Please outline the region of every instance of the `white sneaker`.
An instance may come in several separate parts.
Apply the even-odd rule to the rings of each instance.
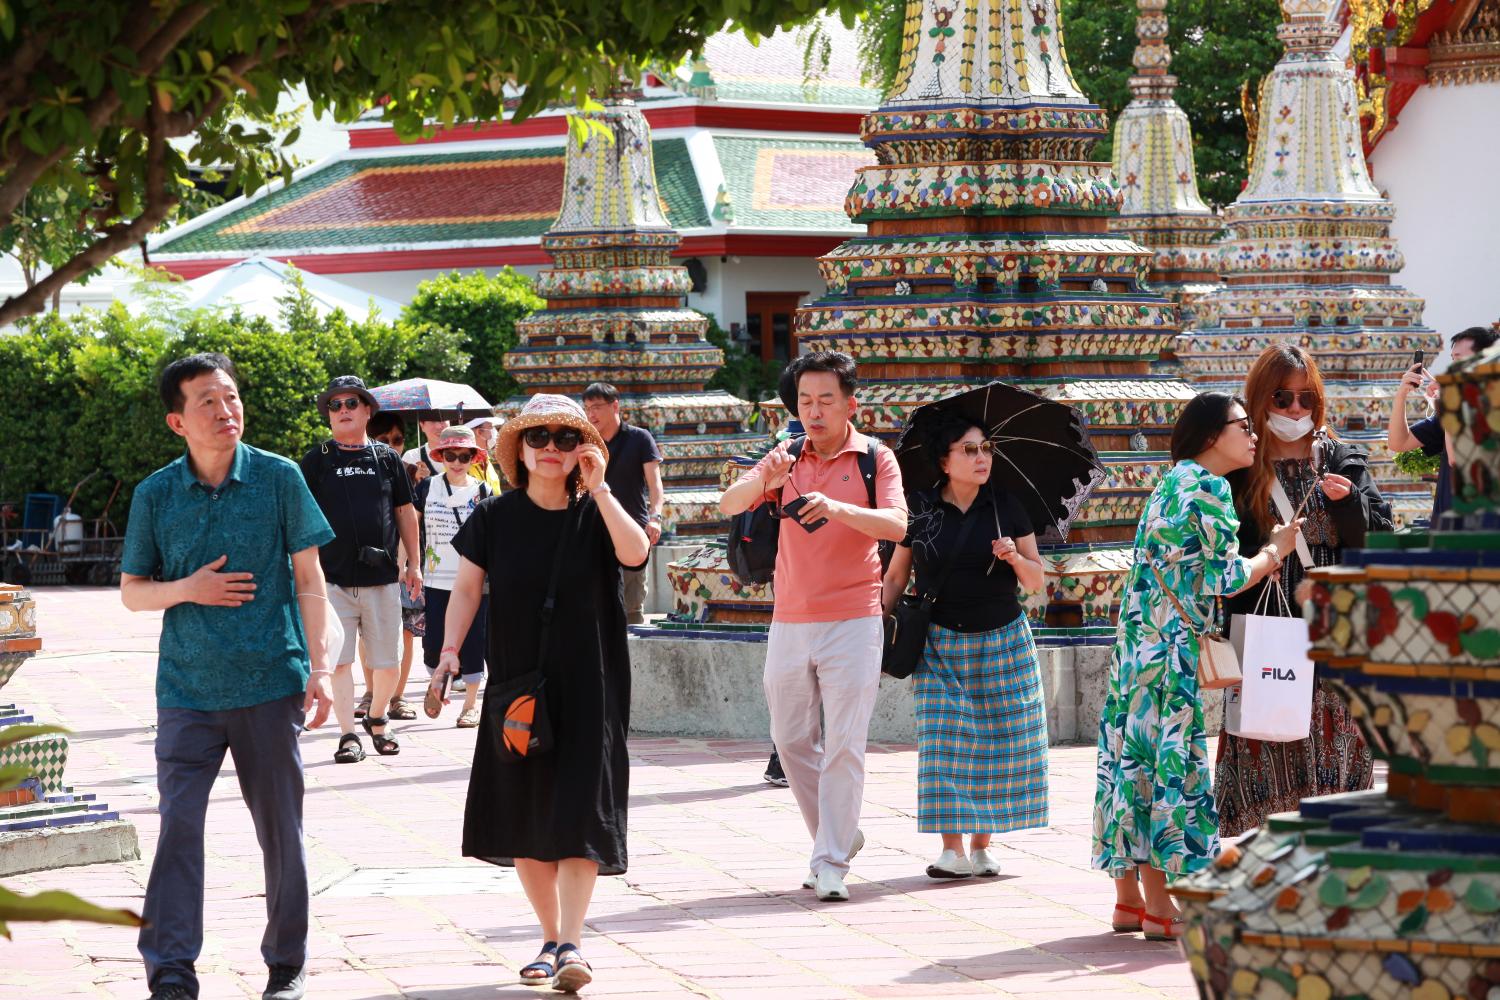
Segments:
[[[862,830],[857,829],[855,837],[850,851],[849,858],[850,862],[856,856],[865,845],[866,840]],[[803,882],[803,888],[808,889],[814,889],[816,886],[817,875],[810,870],[808,875]]]
[[[997,859],[985,848],[974,849],[970,856],[970,863],[974,874],[983,877],[996,877],[1000,871],[1000,866]]]
[[[848,901],[849,895],[843,877],[836,869],[826,868],[815,878],[815,890],[818,899],[822,901]]]
[[[949,849],[945,849],[935,862],[927,866],[926,871],[927,876],[934,879],[961,879],[970,877],[974,874],[974,870],[966,856]]]

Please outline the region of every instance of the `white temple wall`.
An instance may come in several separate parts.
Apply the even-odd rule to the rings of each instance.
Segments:
[[[341,273],[329,273],[328,277],[345,284],[393,299],[404,304],[413,298],[419,284],[451,269],[435,270],[415,270]],[[541,265],[523,265],[513,268],[535,279]],[[499,274],[500,267],[484,268],[459,268],[464,273],[479,271],[490,275]]]
[[[702,257],[708,278],[706,292],[690,294],[687,304],[692,308],[713,314],[724,329],[728,330],[733,323],[745,324],[747,319],[746,293],[801,293],[803,302],[823,294],[825,287],[814,258],[731,256],[725,261],[717,257]]]
[[[1423,86],[1402,110],[1397,127],[1384,137],[1369,158],[1374,179],[1398,210],[1391,234],[1398,240],[1407,264],[1397,280],[1426,301],[1425,322],[1446,339],[1460,329],[1500,321],[1500,157],[1500,81],[1462,86]],[[1446,348],[1440,362],[1446,364]]]

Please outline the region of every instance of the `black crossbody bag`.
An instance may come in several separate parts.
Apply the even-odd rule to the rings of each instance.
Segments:
[[[486,690],[486,704],[492,699],[501,708],[501,717],[490,731],[496,744],[496,759],[510,763],[521,763],[550,752],[555,744],[545,698],[551,627],[564,557],[571,535],[577,501],[570,501],[561,539],[556,549],[547,594],[539,616],[541,625],[538,654],[535,669],[511,680],[498,689]]]
[[[924,595],[903,594],[899,596],[891,614],[884,617],[884,643],[881,668],[883,673],[899,679],[909,678],[918,666],[925,651],[932,610],[946,582],[958,555],[978,517],[965,515],[953,549],[929,591]]]

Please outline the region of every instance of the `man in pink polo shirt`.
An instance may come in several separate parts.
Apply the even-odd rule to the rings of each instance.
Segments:
[[[844,877],[864,838],[858,828],[865,776],[864,761],[868,728],[878,692],[882,641],[880,540],[900,541],[906,534],[907,513],[899,468],[891,450],[877,445],[874,510],[858,462],[872,442],[850,424],[856,409],[856,367],[852,358],[840,352],[816,352],[793,360],[799,415],[807,434],[795,459],[785,441],[724,493],[719,506],[730,517],[766,501],[787,504],[806,497],[793,522],[781,521],[774,582],[775,602],[764,676],[772,733],[785,773],[813,840],[808,886],[826,901],[848,899]],[[819,740],[819,709],[824,729]]]

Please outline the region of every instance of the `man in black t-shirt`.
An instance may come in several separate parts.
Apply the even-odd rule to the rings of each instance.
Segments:
[[[650,431],[624,423],[621,418],[618,391],[608,383],[597,382],[589,385],[583,393],[583,407],[590,422],[605,440],[609,453],[605,481],[626,512],[642,526],[652,546],[660,539],[664,496],[660,467],[662,456]],[[628,624],[644,624],[643,610],[647,592],[647,568],[637,571],[623,570],[624,600]]]
[[[343,626],[346,638],[333,675],[334,708],[342,733],[334,760],[343,764],[365,759],[361,741],[354,731],[354,684],[351,670],[356,649],[361,647],[365,667],[372,672],[371,705],[363,724],[379,754],[398,754],[400,746],[385,734],[386,714],[399,677],[401,617],[397,548],[406,549],[405,583],[414,597],[420,597],[421,583],[418,525],[408,477],[397,454],[385,444],[370,441],[365,430],[378,404],[358,376],[346,375],[334,378],[316,400],[320,412],[329,422],[334,437],[312,448],[302,459],[301,470],[315,499],[335,532],[335,539],[320,548],[320,560],[328,585],[328,597]]]

